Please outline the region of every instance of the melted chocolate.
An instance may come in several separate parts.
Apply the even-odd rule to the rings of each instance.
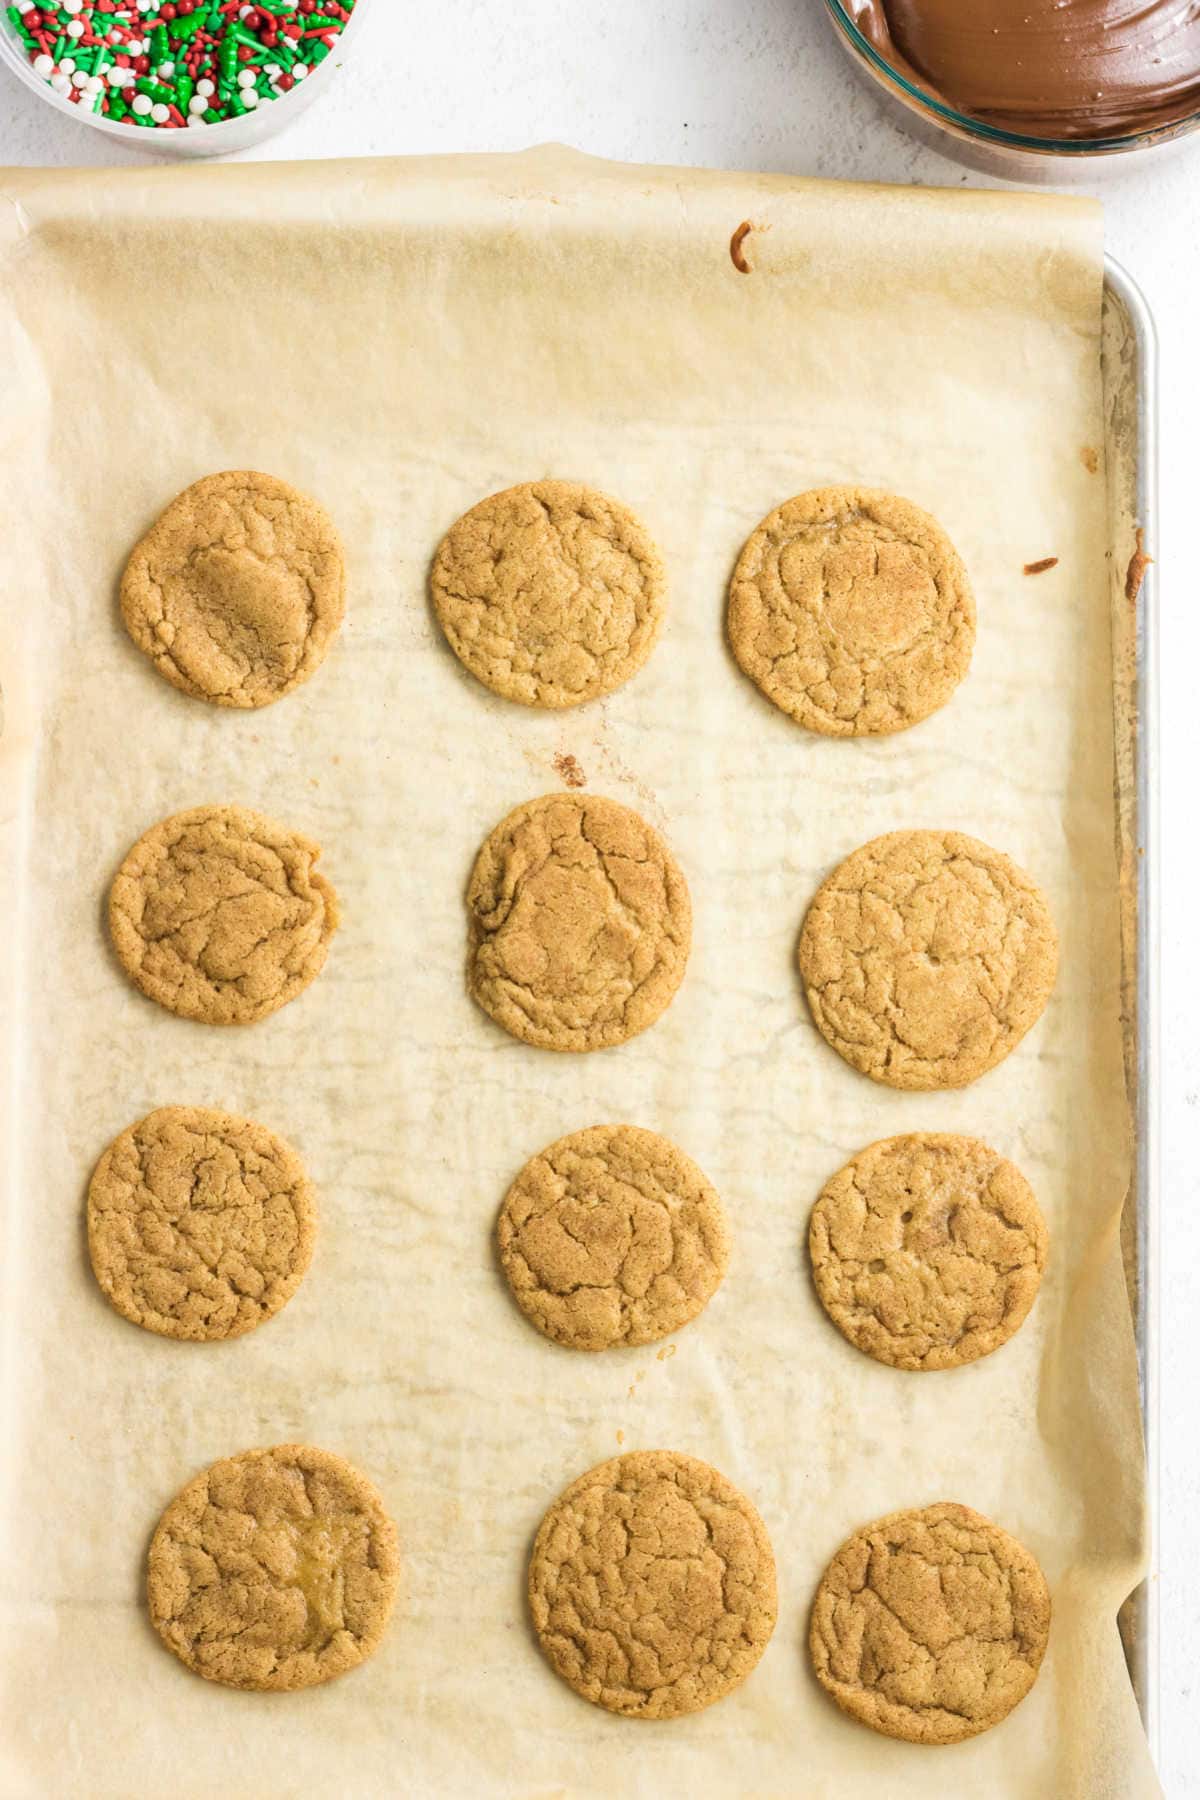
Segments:
[[[867,38],[896,69],[955,109],[1006,130],[1048,138],[1090,139],[1160,129],[1200,111],[1200,0],[845,0],[847,9]]]

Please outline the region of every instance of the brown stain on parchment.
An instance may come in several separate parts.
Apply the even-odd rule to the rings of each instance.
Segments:
[[[1155,560],[1146,553],[1144,546],[1144,529],[1138,526],[1135,533],[1135,550],[1128,564],[1125,581],[1125,597],[1130,604],[1136,603],[1147,569]]]

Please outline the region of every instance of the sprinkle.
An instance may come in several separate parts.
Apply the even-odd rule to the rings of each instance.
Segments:
[[[0,0],[15,38],[37,78],[84,109],[140,129],[175,129],[243,117],[288,93],[324,62],[352,17],[356,0]]]

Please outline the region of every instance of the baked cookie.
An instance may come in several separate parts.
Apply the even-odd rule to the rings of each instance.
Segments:
[[[396,1532],[374,1487],[351,1465],[331,1453],[305,1445],[289,1444],[247,1451],[216,1462],[188,1483],[164,1511],[150,1545],[148,1575],[149,1616],[166,1645],[194,1672],[224,1686],[261,1691],[297,1690],[325,1682],[359,1665],[378,1648],[398,1591],[400,1563]]]
[[[827,1040],[847,1062],[876,1081],[901,1089],[924,1090],[963,1087],[1002,1061],[1041,1016],[1057,973],[1057,937],[1045,898],[1030,877],[1000,852],[959,832],[897,831],[874,839],[844,860],[816,892],[799,939],[799,967],[814,1020]]]
[[[131,849],[113,881],[109,901],[109,924],[116,953],[138,989],[177,1015],[211,1024],[242,1024],[261,1019],[296,997],[320,973],[340,917],[336,893],[315,867],[321,851],[316,843],[261,815],[240,807],[208,806],[182,812],[153,827]]]
[[[646,1719],[667,1719],[700,1710],[738,1688],[757,1664],[773,1632],[777,1614],[775,1561],[765,1527],[753,1506],[726,1478],[701,1461],[673,1451],[629,1453],[596,1466],[569,1486],[547,1512],[537,1533],[527,1578],[532,1619],[543,1650],[556,1672],[584,1698],[619,1714]]]
[[[559,1051],[588,1051],[620,1044],[653,1024],[674,996],[684,974],[691,943],[691,904],[686,882],[664,840],[635,812],[609,799],[577,793],[555,793],[520,805],[495,828],[479,852],[468,888],[469,939],[468,976],[471,995],[504,1029],[533,1046]]]
[[[660,554],[638,519],[618,501],[578,483],[543,481],[514,487],[483,500],[455,523],[440,544],[431,569],[431,596],[440,624],[456,656],[481,683],[506,698],[551,710],[570,707],[612,692],[644,665],[658,637],[665,609],[665,574]]]
[[[963,1505],[945,1503],[886,1516],[852,1535],[829,1563],[817,1591],[811,1619],[810,1651],[817,1678],[844,1711],[884,1735],[924,1744],[952,1744],[980,1733],[1002,1721],[1033,1687],[1047,1645],[1051,1607],[1046,1581],[1035,1559],[1005,1531]]]
[[[867,1147],[828,1182],[811,1213],[808,1242],[815,1287],[828,1315],[851,1343],[883,1363],[905,1370],[947,1370],[997,1350],[1018,1330],[1035,1300],[1046,1264],[1048,1233],[1030,1184],[1012,1163],[977,1140],[965,1136],[927,1133],[890,1138]]]
[[[885,492],[854,487],[830,487],[802,493],[772,512],[749,537],[736,566],[729,594],[728,635],[737,662],[772,702],[809,730],[836,736],[887,734],[914,725],[945,704],[969,668],[975,637],[975,609],[970,584],[958,554],[937,522],[912,503]]]
[[[198,1342],[243,1336],[274,1315],[293,1295],[309,1267],[316,1235],[315,1195],[297,1153],[281,1138],[257,1122],[211,1109],[171,1106],[158,1109],[122,1132],[102,1154],[89,1186],[87,1210],[88,1242],[94,1274],[108,1300],[127,1320],[165,1336]]]
[[[526,1164],[509,1190],[498,1219],[497,1238],[502,1266],[518,1305],[544,1335],[569,1348],[590,1350],[651,1344],[679,1329],[703,1309],[725,1276],[730,1244],[720,1199],[700,1170],[682,1151],[658,1134],[628,1125],[594,1126],[558,1140]]]
[[[266,706],[306,681],[322,662],[343,618],[345,577],[342,543],[324,508],[276,477],[245,471],[215,474],[194,483],[175,499],[132,552],[123,575],[120,594],[122,615],[132,639],[171,684],[187,694],[225,706],[245,709]]]

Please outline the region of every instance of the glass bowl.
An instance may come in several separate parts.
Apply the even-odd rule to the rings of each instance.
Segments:
[[[1008,131],[958,111],[899,72],[861,30],[843,0],[823,0],[840,41],[858,68],[903,116],[906,127],[924,141],[970,167],[1013,178],[1040,181],[1094,180],[1106,173],[1126,173],[1132,157],[1143,159],[1172,145],[1178,147],[1200,123],[1200,112],[1149,131],[1087,139],[1052,139]]]
[[[263,104],[245,115],[196,128],[149,129],[87,111],[57,93],[43,78],[35,74],[7,14],[7,7],[0,1],[0,59],[24,85],[67,119],[145,153],[168,158],[198,158],[222,155],[250,148],[283,130],[328,89],[338,72],[367,12],[371,0],[358,0],[331,53],[312,68],[307,78],[283,95]]]

